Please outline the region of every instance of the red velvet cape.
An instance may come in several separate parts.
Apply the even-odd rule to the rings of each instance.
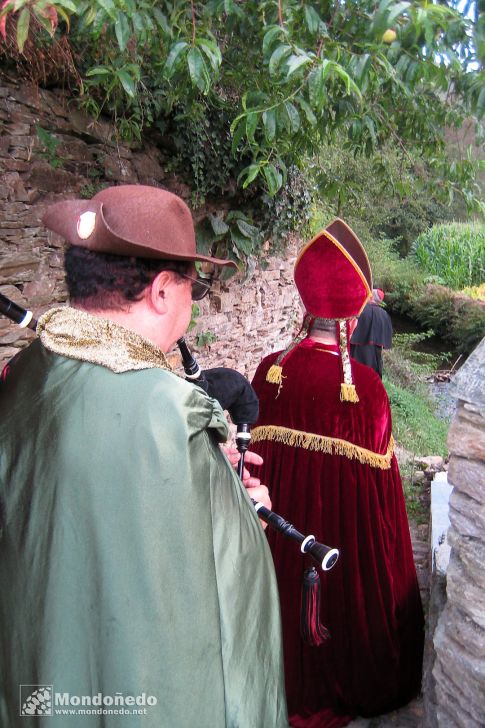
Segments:
[[[257,441],[250,446],[264,458],[264,465],[255,472],[269,488],[274,510],[292,523],[303,533],[340,550],[340,559],[330,572],[321,573],[321,621],[329,630],[332,638],[317,648],[303,644],[299,632],[300,595],[303,570],[310,565],[309,557],[300,555],[297,543],[268,528],[267,533],[274,559],[280,591],[283,622],[287,699],[292,725],[333,728],[347,723],[349,718],[337,716],[374,716],[407,703],[420,689],[423,636],[423,618],[400,476],[392,450],[390,406],[384,387],[373,370],[352,360],[353,375],[360,403],[340,402],[341,363],[337,348],[317,343],[307,338],[294,349],[284,364],[282,389],[264,379],[277,353],[263,359],[252,382],[260,399],[260,416],[252,432]],[[267,438],[291,439],[291,434],[281,428],[322,436],[303,440],[308,448]],[[372,460],[372,453],[378,457],[374,466],[361,461]],[[298,721],[295,714],[308,718]]]

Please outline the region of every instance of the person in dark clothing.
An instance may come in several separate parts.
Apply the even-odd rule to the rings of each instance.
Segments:
[[[350,349],[351,357],[361,363],[371,367],[382,378],[383,369],[382,350],[391,348],[393,332],[391,318],[382,305],[384,293],[381,289],[373,289],[371,300],[366,305],[358,318],[358,322],[350,342]]]

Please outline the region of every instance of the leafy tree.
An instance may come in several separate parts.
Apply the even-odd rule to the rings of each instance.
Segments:
[[[195,203],[202,203],[209,195],[226,200],[226,230],[212,219],[211,224],[216,242],[231,231],[235,257],[250,255],[261,237],[248,228],[254,211],[266,210],[267,230],[271,230],[279,215],[278,206],[269,202],[295,182],[295,173],[326,143],[342,139],[354,155],[370,155],[392,143],[407,163],[421,166],[417,178],[439,180],[438,190],[443,197],[459,189],[470,209],[480,206],[480,193],[475,186],[478,163],[465,159],[448,164],[443,129],[460,125],[470,114],[481,120],[485,111],[485,3],[454,0],[382,0],[334,1],[271,0],[159,0],[5,0],[0,15],[0,31],[5,39],[16,37],[17,65],[31,48],[68,41],[72,59],[71,80],[77,88],[79,101],[92,115],[111,114],[122,137],[138,139],[151,128],[169,136],[175,148],[174,163],[189,159]],[[288,224],[304,222],[305,210]]]

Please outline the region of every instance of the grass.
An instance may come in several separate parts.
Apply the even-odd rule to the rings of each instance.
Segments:
[[[485,258],[485,225],[478,223],[447,223],[449,224],[436,225],[420,235],[413,245],[413,252],[421,267],[427,274],[439,278],[436,282],[446,285],[456,290],[460,290],[467,286],[478,286],[484,282],[485,274],[484,262]]]
[[[404,388],[392,382],[384,376],[384,383],[390,399],[393,419],[393,432],[397,443],[402,448],[416,456],[439,455],[445,458],[448,452],[446,441],[449,424],[446,420],[439,419],[435,414],[432,402],[424,393],[420,394]]]
[[[415,523],[420,524],[429,523],[429,509],[426,496],[426,489],[430,486],[426,480],[416,484],[415,475],[417,468],[414,459],[417,456],[439,455],[445,458],[448,454],[447,439],[449,422],[437,416],[434,404],[428,392],[425,378],[433,368],[434,360],[432,356],[421,354],[413,348],[423,336],[409,335],[395,336],[395,348],[385,353],[383,382],[390,400],[393,423],[393,434],[400,451],[400,468],[408,517]]]

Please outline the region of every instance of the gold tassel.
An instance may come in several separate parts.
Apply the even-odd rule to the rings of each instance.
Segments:
[[[274,364],[269,368],[266,377],[266,381],[273,384],[281,384],[283,379],[282,372],[282,367],[278,365]]]
[[[251,432],[251,442],[269,441],[278,442],[291,447],[300,447],[307,450],[321,452],[336,455],[342,455],[351,459],[355,459],[362,463],[385,470],[391,467],[395,444],[392,434],[385,454],[380,454],[341,439],[301,431],[274,425],[256,426]]]
[[[359,403],[359,398],[354,384],[341,383],[340,400],[346,402]]]

